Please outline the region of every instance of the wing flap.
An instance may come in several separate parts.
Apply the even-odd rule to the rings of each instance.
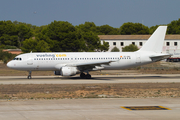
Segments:
[[[76,67],[80,70],[92,70],[93,68],[97,69],[98,68],[102,68],[101,65],[108,65],[112,62],[116,62],[114,61],[102,61],[98,62],[99,61],[95,62],[83,63],[72,64],[65,65],[67,66],[71,66]],[[98,66],[100,67],[97,67]]]
[[[103,64],[106,65],[108,65],[112,62],[114,61],[99,61],[101,62],[97,62],[83,63],[79,63],[75,65],[80,67],[81,66],[99,66]]]

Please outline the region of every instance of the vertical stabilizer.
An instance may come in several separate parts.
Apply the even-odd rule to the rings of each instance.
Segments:
[[[162,51],[164,41],[167,28],[167,26],[159,26],[156,30],[147,41],[139,51],[150,51],[158,53],[161,53]]]

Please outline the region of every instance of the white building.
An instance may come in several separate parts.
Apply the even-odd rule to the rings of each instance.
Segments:
[[[119,48],[120,52],[122,52],[122,47],[129,46],[127,45],[133,44],[138,46],[138,48],[140,48],[144,45],[147,40],[151,35],[98,35],[99,39],[100,37],[101,43],[102,45],[103,41],[110,43],[109,44],[109,48],[108,52],[109,52],[115,47]],[[165,38],[163,49],[163,53],[169,53],[173,54],[179,52],[180,54],[180,35],[166,35]],[[173,52],[175,53],[172,53]]]

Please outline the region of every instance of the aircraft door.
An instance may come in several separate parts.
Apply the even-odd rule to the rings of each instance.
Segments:
[[[32,55],[27,55],[27,65],[33,65],[33,60]]]

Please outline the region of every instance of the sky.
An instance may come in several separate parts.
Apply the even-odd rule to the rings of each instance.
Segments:
[[[54,20],[59,21],[67,21],[73,25],[83,24],[86,22],[94,22],[98,26],[105,25],[109,25],[115,28],[119,28],[122,24],[127,22],[140,23],[144,25],[149,27],[157,25],[168,24],[172,21],[180,19],[180,0],[0,0],[0,21],[7,20],[23,22],[38,26],[47,25],[54,21]]]

